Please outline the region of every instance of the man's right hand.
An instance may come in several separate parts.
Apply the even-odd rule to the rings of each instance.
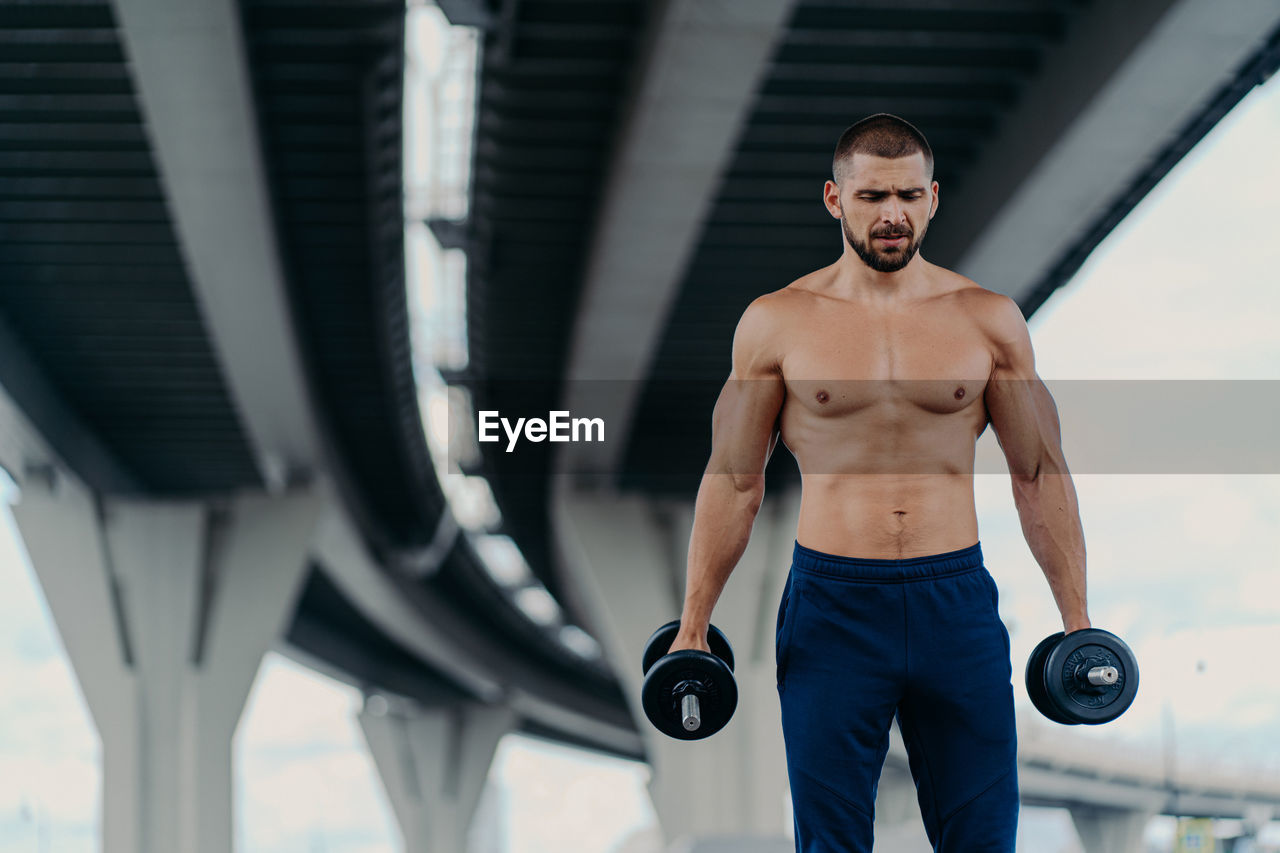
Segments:
[[[686,633],[683,629],[677,635],[670,648],[667,654],[688,649],[695,649],[710,653],[710,648],[707,641],[707,632],[705,629],[700,635],[696,633]]]

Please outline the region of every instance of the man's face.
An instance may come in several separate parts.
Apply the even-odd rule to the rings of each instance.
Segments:
[[[843,232],[851,248],[866,265],[877,272],[895,272],[904,268],[916,254],[936,209],[938,182],[930,181],[923,153],[895,159],[883,158],[857,153],[844,166],[842,184],[838,187],[828,180],[825,200],[831,214],[841,219]]]

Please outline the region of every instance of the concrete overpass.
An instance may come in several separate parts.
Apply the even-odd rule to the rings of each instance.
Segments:
[[[748,300],[823,262],[836,250],[815,201],[835,135],[859,114],[890,108],[917,122],[935,144],[945,202],[927,251],[1033,310],[1206,130],[1280,61],[1279,14],[1270,3],[1144,2],[1129,4],[987,0],[897,3],[520,0],[441,2],[454,20],[484,28],[468,220],[432,223],[440,237],[467,249],[469,367],[447,377],[482,407],[538,411],[604,401],[615,441],[590,454],[485,453],[475,470],[491,483],[508,533],[565,615],[550,626],[532,619],[452,514],[423,431],[406,308],[401,187],[404,5],[390,0],[73,0],[0,6],[0,435],[0,462],[23,490],[15,515],[104,744],[104,841],[108,851],[230,850],[230,740],[262,653],[275,645],[380,697],[360,718],[410,849],[458,850],[498,738],[514,730],[653,762],[657,811],[670,838],[746,833],[775,846],[784,826],[767,641],[795,499],[782,459],[775,462],[762,530],[717,618],[744,647],[744,708],[720,739],[679,750],[657,740],[638,713],[637,648],[652,627],[677,611],[692,492],[706,455],[705,416],[723,374],[731,326]],[[1108,828],[1150,809],[1232,810],[1275,803],[1271,789],[1244,786],[1207,801],[1162,800],[1149,779]],[[1033,799],[1092,805],[1111,781],[1075,782],[1060,753],[1046,767],[1024,758]],[[605,651],[596,658],[565,642],[562,623],[587,630]],[[735,780],[714,803],[690,795],[706,774]]]

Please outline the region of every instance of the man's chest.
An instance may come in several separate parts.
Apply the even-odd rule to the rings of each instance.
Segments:
[[[806,407],[828,414],[887,400],[910,402],[930,411],[949,411],[965,407],[983,393],[992,367],[993,349],[980,329],[963,312],[920,309],[914,312],[877,314],[831,312],[829,316],[808,318],[790,330],[781,367],[788,389]]]
[[[923,309],[912,312],[829,312],[798,317],[788,327],[783,344],[782,371],[787,379],[897,380],[986,379],[992,367],[993,348],[980,329],[965,313],[953,310]]]

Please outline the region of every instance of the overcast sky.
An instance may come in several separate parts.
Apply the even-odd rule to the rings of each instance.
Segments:
[[[1280,679],[1270,659],[1280,641],[1280,475],[1133,475],[1082,473],[1075,478],[1088,545],[1091,613],[1095,624],[1126,636],[1142,663],[1142,690],[1131,711],[1111,725],[1071,732],[1159,764],[1166,726],[1173,721],[1179,766],[1239,774],[1280,774]],[[1034,315],[1031,325],[1040,374],[1047,379],[1280,379],[1280,245],[1274,230],[1280,219],[1280,84],[1273,80],[1229,115],[1101,246],[1077,276]],[[237,841],[241,851],[369,853],[394,849],[395,825],[352,718],[360,697],[353,691],[272,655],[263,667],[237,738]],[[0,519],[0,851],[97,850],[100,747],[7,510]],[[610,853],[654,819],[644,793],[645,768],[509,736],[501,746],[490,779],[502,788],[511,841],[508,853]],[[1015,673],[1036,641],[1061,626],[1046,585],[1022,537],[1005,476],[983,475],[976,485],[983,553],[1001,589],[1001,611],[1012,634]],[[1037,851],[1078,851],[1074,843],[1058,843],[1063,813],[1026,810],[1022,844]],[[1151,835],[1168,836],[1168,822],[1153,825]],[[1030,707],[1017,682],[1020,709]]]

